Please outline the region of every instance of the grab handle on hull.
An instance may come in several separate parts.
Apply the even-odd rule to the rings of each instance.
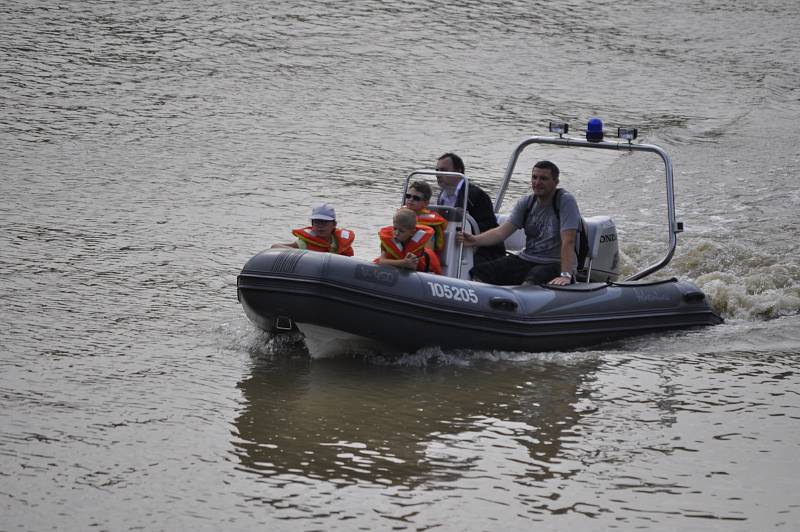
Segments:
[[[275,327],[276,331],[283,332],[291,331],[293,328],[293,323],[291,318],[286,316],[278,316],[275,320]]]
[[[516,301],[507,298],[501,297],[492,297],[489,301],[490,307],[500,310],[514,311],[517,309],[518,305]]]
[[[698,290],[693,290],[687,292],[682,295],[683,299],[688,303],[699,303],[705,301],[705,295],[702,291]]]

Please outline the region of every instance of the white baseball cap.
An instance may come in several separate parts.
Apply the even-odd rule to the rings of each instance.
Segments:
[[[336,217],[334,208],[330,205],[326,203],[322,203],[314,206],[312,210],[311,220],[320,220],[335,221]]]

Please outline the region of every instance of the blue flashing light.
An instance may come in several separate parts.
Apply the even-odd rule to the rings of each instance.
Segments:
[[[603,140],[603,124],[601,119],[597,118],[591,118],[588,122],[586,133],[586,137],[587,141],[594,142],[599,142]]]

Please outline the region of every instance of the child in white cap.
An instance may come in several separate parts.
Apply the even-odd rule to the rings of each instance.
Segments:
[[[329,203],[322,203],[312,207],[311,226],[292,230],[292,234],[298,239],[294,242],[273,244],[271,248],[287,248],[304,249],[312,251],[328,252],[348,256],[353,256],[352,244],[356,235],[350,230],[336,228],[336,216],[334,208]]]

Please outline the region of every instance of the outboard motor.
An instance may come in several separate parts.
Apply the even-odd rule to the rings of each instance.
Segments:
[[[607,216],[592,216],[584,219],[586,231],[587,243],[585,250],[586,256],[580,265],[577,277],[577,281],[583,281],[600,282],[615,281],[619,275],[619,250],[616,226],[613,220]]]

